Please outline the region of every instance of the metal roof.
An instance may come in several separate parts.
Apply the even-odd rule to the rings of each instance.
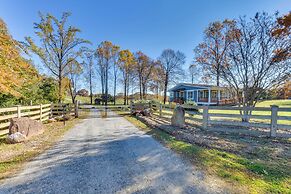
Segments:
[[[182,86],[191,87],[196,87],[208,89],[208,88],[213,89],[227,89],[227,87],[216,86],[214,85],[202,84],[198,84],[184,83],[180,83],[178,84],[174,87],[168,90],[170,91],[174,90]]]

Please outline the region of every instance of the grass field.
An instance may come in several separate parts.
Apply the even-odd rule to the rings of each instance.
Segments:
[[[226,182],[225,183],[224,187],[229,187],[233,189],[231,192],[238,193],[291,193],[291,175],[290,164],[287,158],[283,165],[281,160],[270,160],[263,158],[251,158],[215,149],[211,149],[182,141],[178,140],[174,137],[160,130],[151,128],[146,125],[133,116],[127,115],[123,112],[118,112],[128,120],[142,130],[153,136],[166,146],[186,157],[196,166],[206,171],[210,175],[219,177]]]
[[[76,99],[77,100],[81,102],[79,103],[83,103],[90,104],[90,97],[77,96]],[[68,97],[65,97],[64,102],[65,103],[72,103],[72,100],[70,96],[66,96]],[[116,99],[116,104],[123,104],[123,99],[119,98]],[[94,105],[94,101],[95,97],[93,97],[93,103]],[[111,104],[113,103],[108,103]]]
[[[268,101],[264,101],[257,103],[256,107],[265,107],[270,108],[271,105],[276,105],[280,107],[289,108],[290,108],[290,111],[286,112],[280,111],[278,113],[279,116],[290,116],[291,118],[291,100],[266,100]],[[241,113],[237,110],[210,110],[209,113],[213,113],[232,114],[239,114]],[[252,115],[271,115],[271,111],[254,111],[253,110]],[[266,123],[270,123],[270,120],[266,119],[252,119],[249,121],[254,122],[259,122]],[[278,123],[279,124],[291,125],[291,121],[289,120],[279,120]],[[232,118],[232,120],[241,120],[238,118]],[[224,117],[223,119],[225,119]]]

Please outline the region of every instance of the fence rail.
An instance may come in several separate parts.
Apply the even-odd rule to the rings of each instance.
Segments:
[[[210,126],[215,125],[228,126],[251,127],[269,129],[269,136],[276,137],[278,129],[284,130],[288,133],[288,137],[291,136],[291,108],[281,107],[273,105],[270,107],[243,107],[221,106],[196,106],[182,105],[185,109],[186,114],[185,119],[190,120],[197,122],[205,129],[209,129]],[[161,117],[163,116],[168,117],[173,114],[174,105],[167,105],[156,103],[152,103],[150,106],[155,114],[159,115]],[[134,104],[130,106],[134,108]]]
[[[43,122],[49,119],[49,117],[53,117],[59,115],[68,114],[73,115],[78,118],[78,102],[75,103],[77,104],[67,104],[63,103],[55,104],[44,104],[29,106],[18,106],[6,108],[0,108],[0,135],[4,135],[8,133],[8,128],[10,124],[10,119],[15,118],[25,117],[29,117],[31,119],[38,120]]]

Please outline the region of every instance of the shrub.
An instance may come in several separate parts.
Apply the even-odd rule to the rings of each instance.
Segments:
[[[197,106],[196,102],[190,100],[188,101],[187,101],[183,104],[193,106]]]

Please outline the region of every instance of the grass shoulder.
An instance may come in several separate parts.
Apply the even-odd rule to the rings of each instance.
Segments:
[[[152,128],[141,122],[138,118],[120,111],[116,113],[121,115],[140,129],[151,135],[167,147],[187,158],[197,167],[202,169],[207,172],[207,174],[220,177],[223,180],[229,185],[238,189],[246,190],[250,193],[291,193],[291,173],[289,168],[288,170],[288,165],[281,165],[278,163],[273,163],[270,166],[268,162],[260,160],[252,159],[239,155],[219,150],[204,147],[178,140],[173,136],[161,130]]]

